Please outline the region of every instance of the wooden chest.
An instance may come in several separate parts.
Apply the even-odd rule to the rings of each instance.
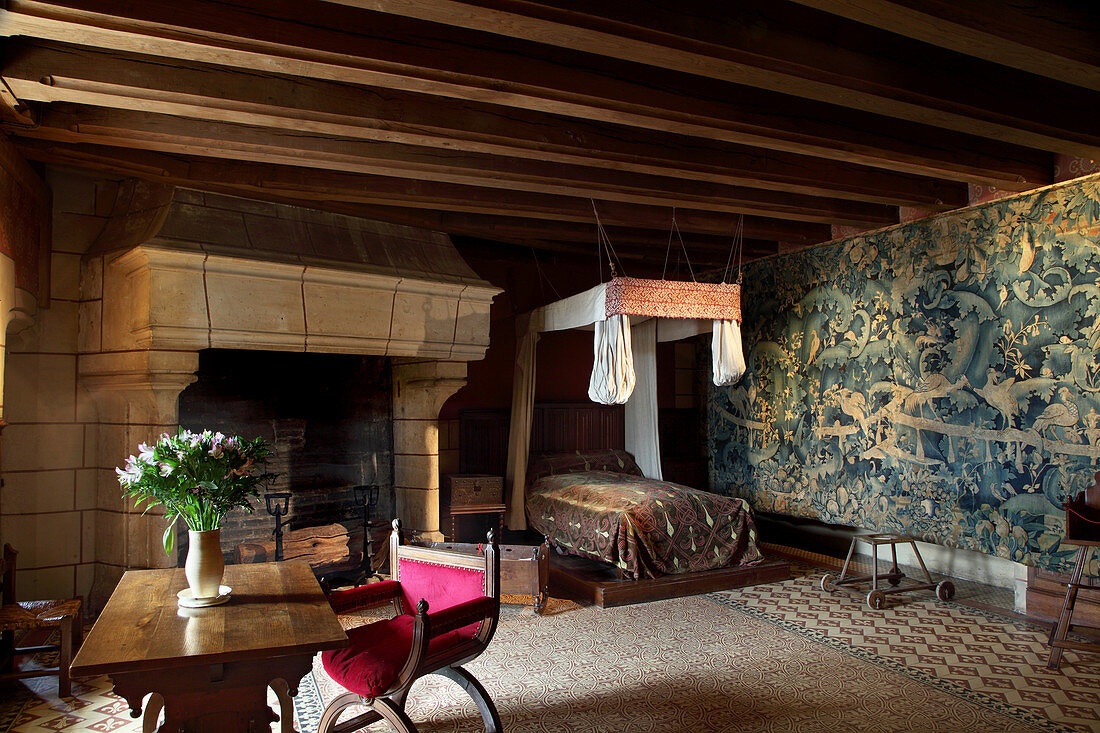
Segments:
[[[477,505],[494,505],[503,503],[503,477],[498,475],[474,474],[450,474],[445,477],[443,501],[445,506],[455,507]]]
[[[500,581],[500,590],[501,594],[530,596],[534,598],[534,607],[536,612],[542,614],[547,601],[549,581],[549,559],[550,547],[547,539],[540,545],[499,545]],[[482,545],[474,543],[436,542],[431,547],[467,554],[477,555],[482,553]]]

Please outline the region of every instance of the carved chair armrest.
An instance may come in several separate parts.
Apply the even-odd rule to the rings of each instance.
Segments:
[[[434,637],[478,622],[490,619],[497,613],[498,601],[491,597],[486,596],[467,601],[438,611],[428,613],[430,636]]]
[[[401,586],[398,581],[386,580],[341,591],[331,592],[326,596],[335,613],[340,614],[380,605],[390,602],[401,595]]]

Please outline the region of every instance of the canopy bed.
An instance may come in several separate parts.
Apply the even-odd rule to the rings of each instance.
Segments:
[[[617,277],[597,287],[530,312],[517,323],[517,354],[508,444],[506,480],[510,488],[508,526],[513,529],[532,528],[548,536],[552,545],[551,583],[601,607],[678,596],[787,578],[787,563],[764,560],[756,546],[756,531],[746,502],[663,481],[659,452],[656,389],[656,344],[711,332],[714,383],[727,385],[739,379],[745,368],[740,341],[740,288],[738,284],[685,282]],[[535,377],[535,352],[540,332],[589,327],[594,330],[594,360],[588,395],[594,402],[625,405],[624,451],[566,456],[530,456]]]

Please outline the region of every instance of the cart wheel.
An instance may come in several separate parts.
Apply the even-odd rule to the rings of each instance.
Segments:
[[[901,584],[904,574],[899,573],[897,576],[892,575],[887,579],[890,585],[896,587]]]
[[[937,584],[935,589],[937,598],[942,601],[948,601],[954,596],[955,590],[953,584],[949,581],[944,580]]]
[[[871,591],[867,594],[866,601],[869,607],[874,610],[880,610],[884,608],[886,604],[886,594],[881,590],[876,589]]]
[[[831,573],[827,573],[820,579],[820,586],[823,591],[834,591],[837,587],[835,584],[836,577]]]

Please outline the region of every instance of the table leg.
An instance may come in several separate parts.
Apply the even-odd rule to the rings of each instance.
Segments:
[[[130,704],[134,717],[139,716],[144,698],[148,695],[143,723],[143,733],[258,733],[269,730],[276,716],[269,706],[267,689],[270,684],[279,698],[282,715],[281,733],[294,731],[290,693],[312,667],[312,654],[302,654],[270,659],[244,660],[219,664],[200,664],[175,668],[111,674],[115,691]],[[165,722],[157,728],[157,720],[163,708]]]
[[[159,719],[160,714],[164,706],[164,701],[162,696],[158,693],[151,693],[145,705],[142,726],[142,733],[154,733]]]
[[[278,678],[271,681],[270,686],[275,693],[280,705],[280,729],[281,733],[296,733],[293,724],[293,704],[289,690],[289,686],[285,679]]]
[[[69,671],[73,654],[74,628],[75,616],[66,616],[60,620],[59,629],[60,636],[59,655],[59,697],[71,697],[71,683]]]

